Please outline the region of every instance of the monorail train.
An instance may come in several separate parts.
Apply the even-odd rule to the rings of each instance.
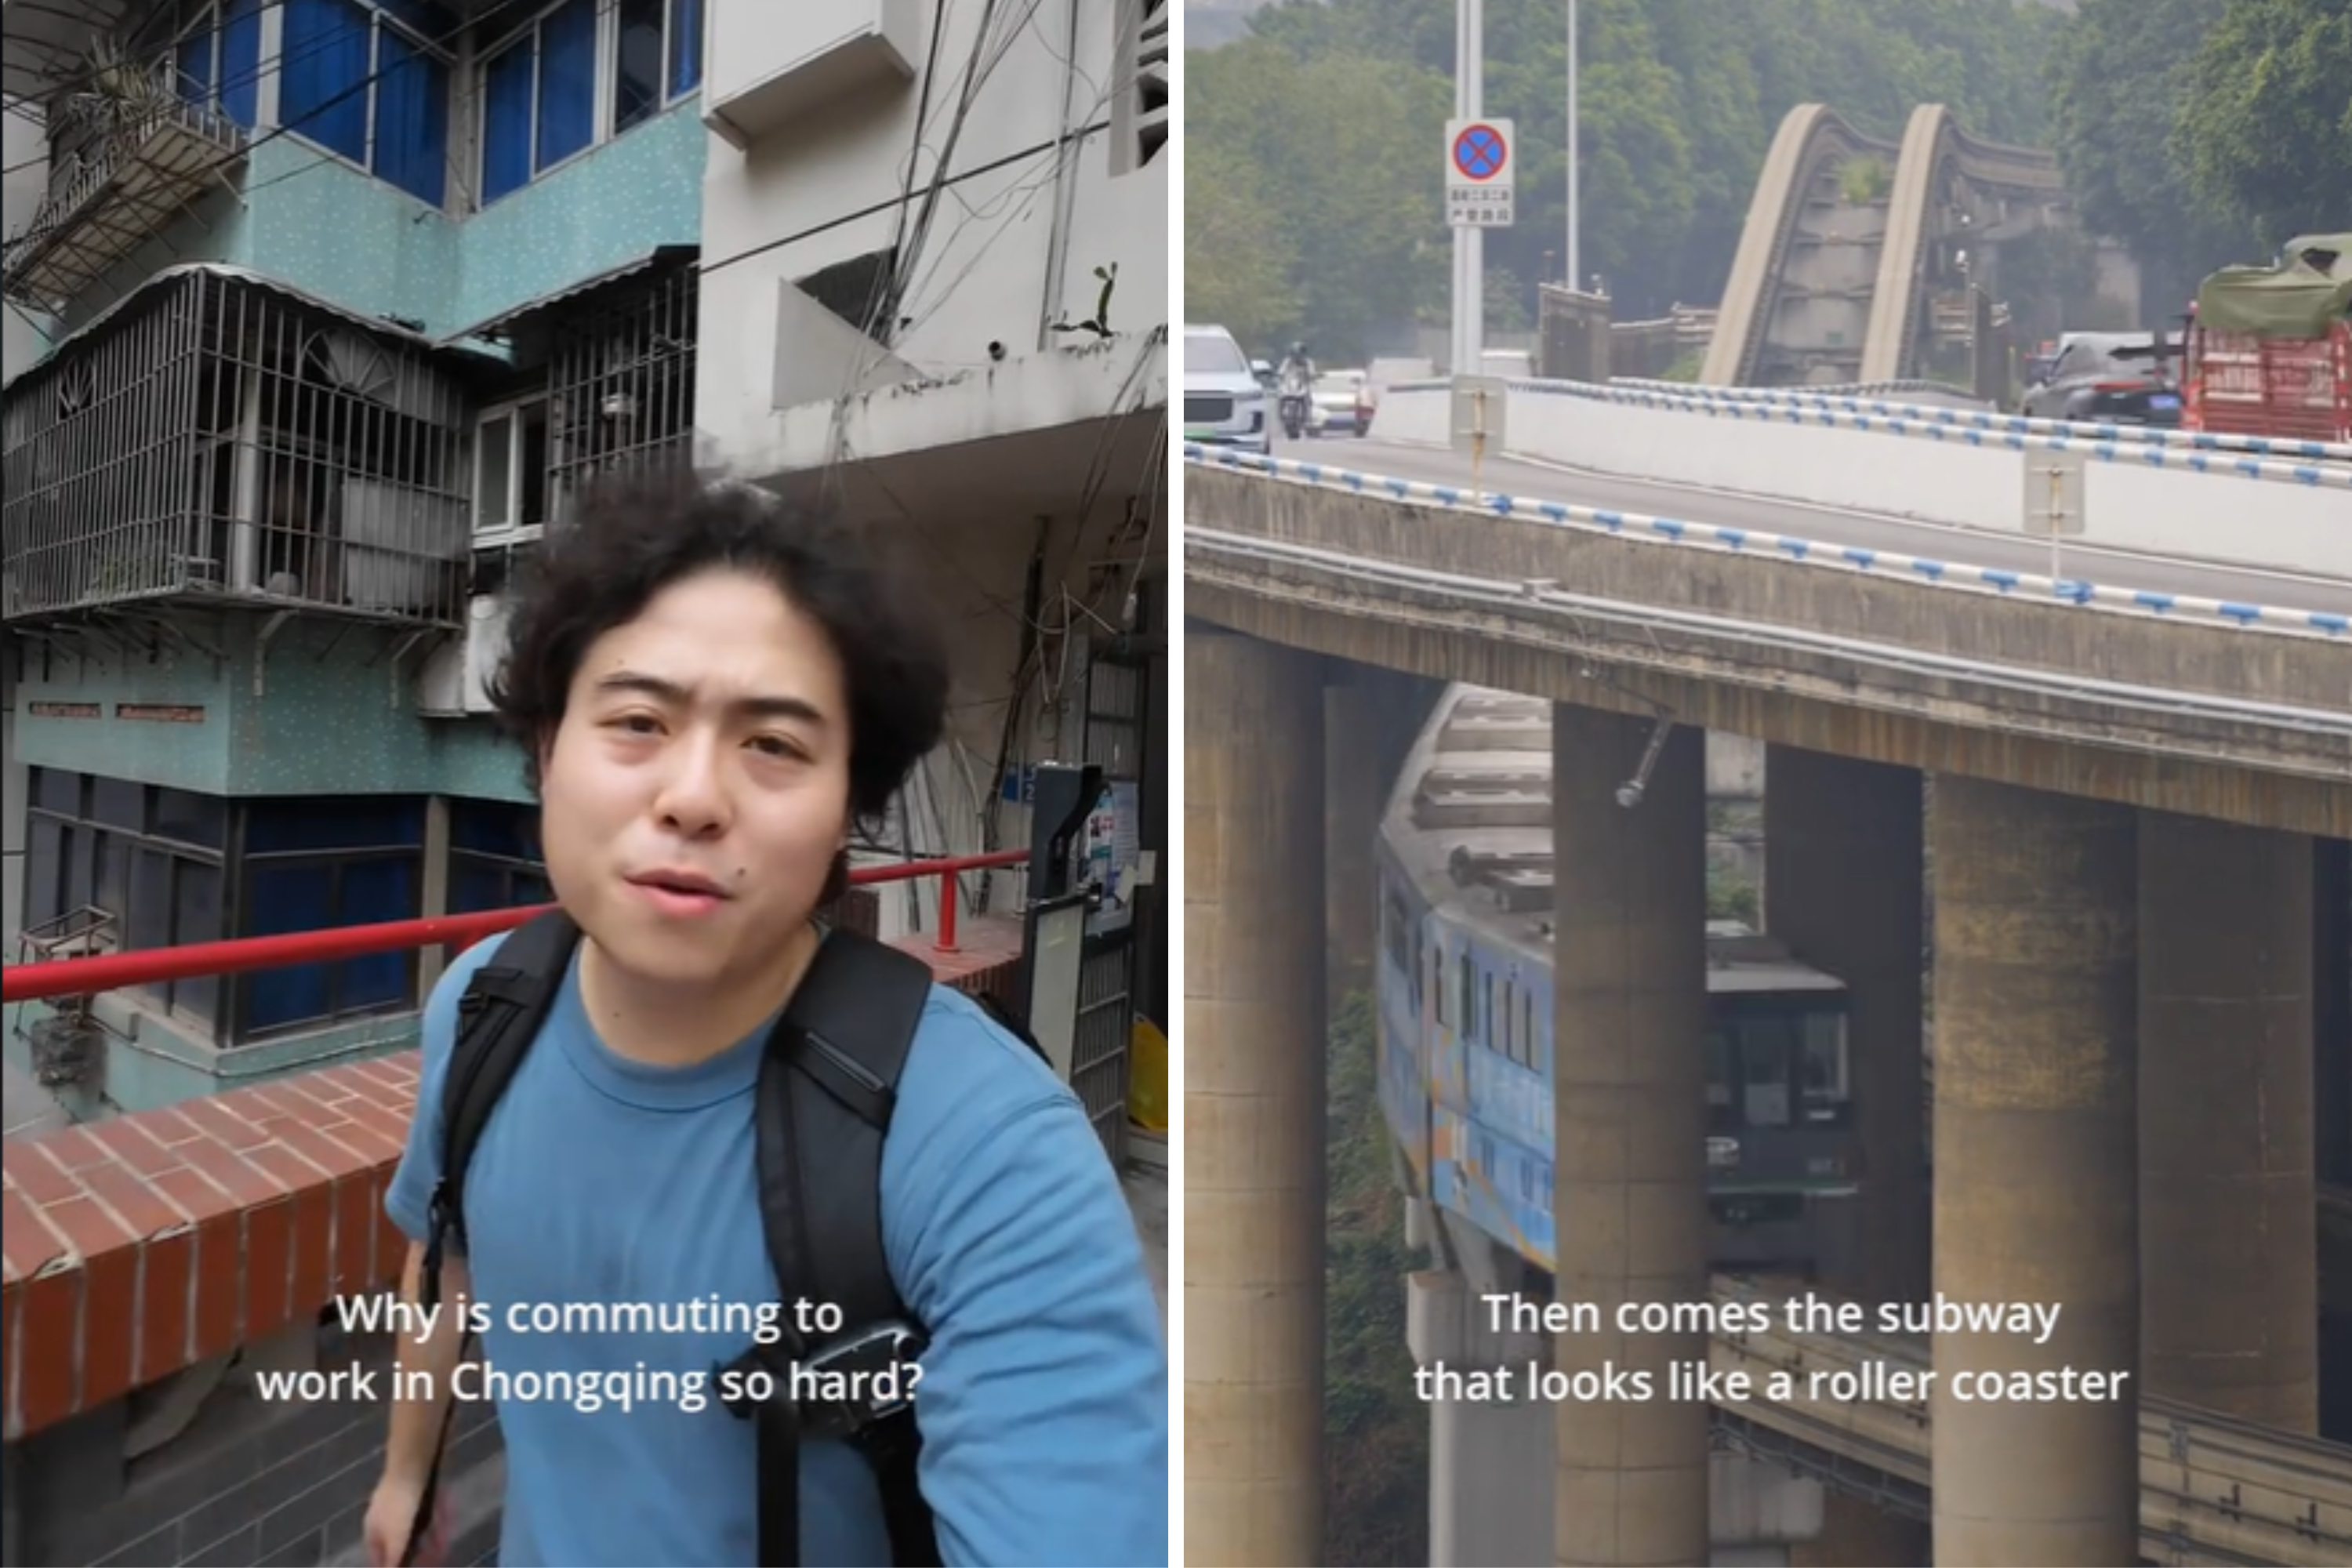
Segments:
[[[1551,729],[1548,702],[1458,685],[1444,694],[1410,755],[1383,818],[1376,856],[1381,902],[1378,997],[1381,1104],[1423,1195],[1547,1273],[1554,1267],[1553,1190]],[[1709,1006],[1706,1042],[1711,1269],[1809,1277],[1841,1271],[1853,1246],[1859,1153],[1849,1068],[1846,986],[1738,923],[1713,922],[1707,930]]]

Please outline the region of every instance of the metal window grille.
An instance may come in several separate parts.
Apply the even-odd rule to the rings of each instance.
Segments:
[[[556,522],[566,521],[583,489],[600,479],[688,467],[692,463],[698,273],[688,264],[609,297],[601,304],[567,315],[550,353],[547,371],[549,483]]]
[[[401,624],[459,625],[468,543],[462,389],[418,347],[364,329],[262,283],[202,269],[177,277],[16,384],[0,417],[6,483],[0,495],[10,621],[147,600],[314,608]]]
[[[1146,167],[1158,156],[1169,139],[1171,26],[1167,0],[1124,0],[1119,8],[1119,37],[1117,86],[1113,107],[1113,174],[1125,174]]]

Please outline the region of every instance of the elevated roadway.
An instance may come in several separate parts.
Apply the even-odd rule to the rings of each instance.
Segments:
[[[2022,536],[2007,537],[1923,520],[1850,510],[1584,470],[1548,462],[1491,458],[1480,462],[1451,449],[1373,439],[1349,442],[1313,441],[1283,447],[1281,457],[1467,489],[1475,481],[1486,491],[1712,522],[1815,539],[1826,544],[1964,560],[1971,564],[2024,573],[2047,572],[2052,555],[2047,542]],[[2321,613],[2352,609],[2352,584],[2316,575],[2210,565],[2068,541],[2064,558],[2082,574],[2125,588],[2186,596],[2202,596]]]

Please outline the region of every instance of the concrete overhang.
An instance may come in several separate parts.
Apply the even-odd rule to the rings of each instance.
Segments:
[[[705,450],[698,460],[745,479],[789,491],[828,479],[838,483],[837,498],[861,515],[932,520],[1073,512],[1091,494],[1116,496],[1149,489],[1163,478],[1166,461],[1167,359],[1164,331],[1019,354],[935,377],[894,360],[868,374],[864,390],[787,406],[772,416],[748,451]]]
[[[2352,640],[2258,633],[1910,583],[1793,562],[1633,540],[1597,531],[1386,500],[1195,466],[1188,470],[1184,500],[1186,615],[1279,643],[1382,667],[1620,711],[1652,714],[1789,745],[2292,831],[2352,837]]]

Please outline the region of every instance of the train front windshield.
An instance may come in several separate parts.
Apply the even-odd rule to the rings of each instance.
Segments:
[[[1852,1112],[1845,1012],[1842,997],[1832,1001],[1759,996],[1719,1000],[1706,1039],[1709,1132],[1722,1137],[1773,1129],[1834,1129],[1845,1126]]]

